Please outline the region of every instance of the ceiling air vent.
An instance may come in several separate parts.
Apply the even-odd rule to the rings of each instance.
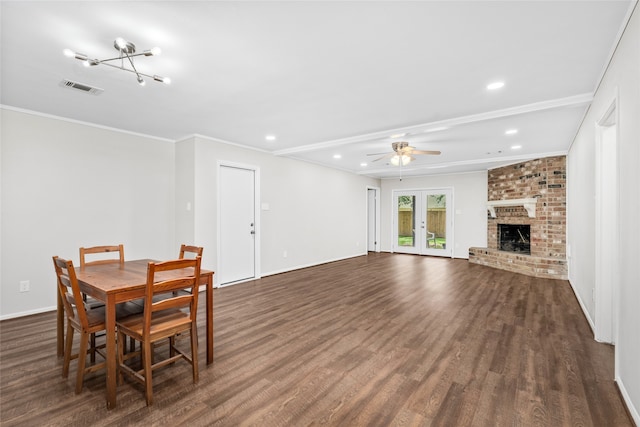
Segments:
[[[65,79],[60,82],[61,86],[75,89],[96,95],[101,94],[104,90],[100,88],[94,87],[77,82],[72,81]]]

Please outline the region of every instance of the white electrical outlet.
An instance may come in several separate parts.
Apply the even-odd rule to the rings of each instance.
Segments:
[[[27,279],[26,281],[20,281],[19,286],[19,291],[22,292],[29,292],[30,290],[30,283]]]

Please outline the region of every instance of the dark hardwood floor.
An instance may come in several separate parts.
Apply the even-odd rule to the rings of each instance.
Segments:
[[[54,312],[0,322],[0,419],[3,426],[139,425],[300,426],[312,425],[365,426],[632,426],[613,380],[613,348],[593,341],[592,334],[567,281],[532,278],[452,259],[386,254],[369,255],[269,277],[264,279],[215,290],[215,360],[212,366],[205,366],[204,323],[200,324],[200,382],[194,386],[187,363],[177,363],[154,374],[154,406],[146,407],[142,388],[127,381],[118,387],[118,408],[106,410],[104,370],[87,376],[82,394],[74,395],[75,362],[68,380],[61,378],[61,360],[56,357]]]

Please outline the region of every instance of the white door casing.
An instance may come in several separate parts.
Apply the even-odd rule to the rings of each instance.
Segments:
[[[415,254],[452,257],[453,251],[453,190],[449,188],[438,189],[398,190],[393,192],[392,200],[393,206],[392,241],[392,250],[395,252]],[[429,223],[429,217],[434,218],[428,211],[441,211],[442,223],[438,226]]]
[[[617,323],[618,309],[617,292],[619,284],[619,264],[618,260],[619,230],[618,216],[619,212],[618,163],[617,122],[617,103],[615,99],[607,111],[596,125],[596,157],[595,184],[596,190],[595,205],[595,287],[594,291],[595,319],[595,339],[600,342],[615,343],[617,334]]]

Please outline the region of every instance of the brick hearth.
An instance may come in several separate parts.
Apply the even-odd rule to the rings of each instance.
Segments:
[[[495,207],[496,218],[488,217],[487,248],[473,247],[469,249],[469,261],[475,263],[533,276],[561,279],[567,279],[566,240],[566,156],[558,156],[533,160],[492,170],[488,174],[488,201],[537,198],[535,218],[530,218],[523,206]],[[527,224],[531,226],[531,255],[508,252],[498,250],[498,223],[505,224]]]

